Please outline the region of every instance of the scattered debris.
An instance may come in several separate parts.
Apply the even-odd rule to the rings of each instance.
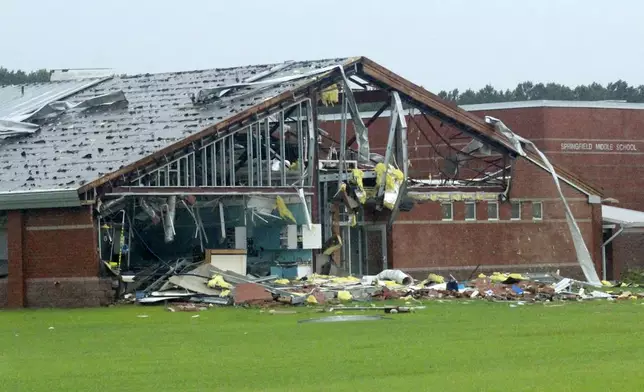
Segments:
[[[336,305],[336,311],[349,310],[376,310],[391,314],[412,312],[424,308],[410,304],[430,300],[464,299],[466,304],[473,300],[510,301],[512,308],[535,302],[551,302],[555,301],[604,299],[609,300],[620,300],[644,298],[629,291],[614,293],[602,291],[617,284],[605,285],[603,290],[573,279],[561,277],[557,273],[545,274],[494,273],[488,276],[480,273],[475,279],[460,282],[450,275],[446,278],[431,272],[423,281],[416,281],[409,274],[399,270],[385,270],[378,274],[361,278],[350,276],[344,277],[314,274],[297,279],[287,279],[276,275],[257,278],[252,275],[242,275],[231,271],[219,269],[210,264],[202,263],[178,263],[173,272],[165,274],[152,284],[154,291],[147,289],[142,292],[137,291],[136,302],[143,304],[165,303],[169,311],[194,311],[205,310],[213,306],[257,306],[267,308],[283,306],[313,306]],[[405,306],[347,306],[348,302],[360,303],[398,299],[405,300]],[[286,314],[275,311],[270,314]],[[586,292],[592,286],[592,291]]]
[[[263,287],[258,284],[254,283],[243,283],[236,286],[235,285],[233,297],[235,305],[246,304],[260,305],[264,303],[273,301],[273,295]]]

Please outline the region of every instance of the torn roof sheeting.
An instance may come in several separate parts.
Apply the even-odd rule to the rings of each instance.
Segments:
[[[84,89],[99,83],[102,79],[94,78],[96,79],[73,80],[54,82],[30,84],[16,85],[0,86],[0,119],[19,122],[29,117],[30,114],[51,102],[62,99]]]
[[[67,100],[77,102],[102,95],[123,91],[129,103],[127,107],[118,107],[94,113],[69,111],[41,125],[41,131],[19,138],[5,140],[0,147],[0,192],[67,187],[79,187],[150,155],[206,128],[291,89],[316,79],[317,74],[290,80],[274,85],[245,86],[232,89],[219,100],[205,104],[196,104],[189,98],[200,91],[244,82],[279,65],[273,64],[221,69],[115,77],[79,92]],[[267,79],[287,78],[343,64],[347,59],[293,62],[270,74]]]

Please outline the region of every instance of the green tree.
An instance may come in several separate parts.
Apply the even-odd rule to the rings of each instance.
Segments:
[[[0,85],[12,85],[17,84],[36,83],[49,82],[50,80],[51,72],[45,69],[42,69],[35,71],[27,73],[21,70],[16,71],[12,70],[11,71],[4,67],[0,67]]]
[[[635,87],[622,80],[604,85],[594,82],[588,85],[581,85],[573,88],[556,83],[535,83],[528,81],[520,83],[512,90],[498,90],[489,84],[478,90],[469,89],[461,93],[456,89],[449,91],[441,91],[438,96],[461,105],[472,104],[504,102],[539,100],[559,100],[584,101],[617,100],[631,102],[644,102],[644,85]]]

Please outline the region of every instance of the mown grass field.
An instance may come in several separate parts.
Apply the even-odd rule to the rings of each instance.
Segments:
[[[294,315],[271,314],[249,309],[213,309],[198,313],[168,312],[162,307],[133,306],[97,309],[0,311],[0,390],[5,391],[390,391],[589,391],[644,390],[644,305],[640,301],[610,302],[603,301],[549,306],[540,304],[511,307],[507,303],[465,302],[427,303],[427,309],[411,314],[390,315],[390,320],[345,323],[297,324],[298,319],[324,316],[305,309]]]

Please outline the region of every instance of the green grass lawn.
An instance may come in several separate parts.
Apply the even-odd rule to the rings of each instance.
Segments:
[[[433,302],[417,313],[392,315],[390,320],[345,323],[297,324],[298,319],[323,316],[304,309],[296,315],[272,315],[258,310],[219,308],[197,313],[164,311],[164,307],[132,306],[100,309],[0,311],[0,391],[354,391],[358,390],[385,391],[583,391],[644,390],[644,307],[640,301],[610,302],[602,301],[546,307],[542,304],[511,307],[507,303],[467,302]]]

